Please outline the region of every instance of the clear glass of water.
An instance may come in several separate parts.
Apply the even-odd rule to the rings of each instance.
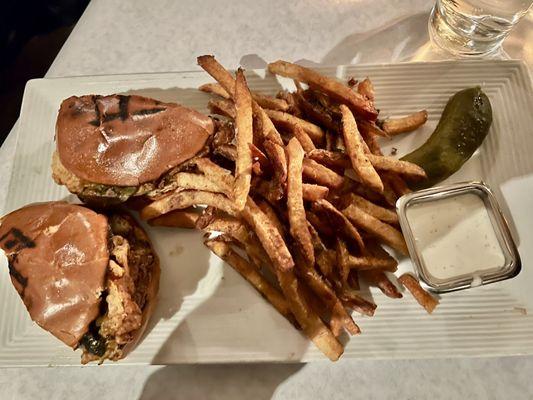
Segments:
[[[532,4],[533,0],[437,0],[430,17],[429,24],[429,31],[431,39],[436,45],[458,56],[469,56],[478,57],[490,54],[498,50],[501,44],[516,23],[525,15]]]

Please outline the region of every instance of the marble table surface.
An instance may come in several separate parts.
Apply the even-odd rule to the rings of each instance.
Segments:
[[[102,74],[175,71],[196,69],[195,56],[213,52],[223,64],[230,66],[242,65],[246,68],[261,68],[267,61],[282,58],[310,65],[331,64],[401,62],[449,58],[436,50],[428,43],[427,20],[433,0],[275,0],[265,1],[243,0],[127,0],[94,0],[90,4],[48,72],[49,77]],[[168,399],[337,399],[529,399],[533,398],[533,357],[408,360],[342,360],[337,363],[221,365],[130,366],[0,369],[0,399]],[[533,18],[531,12],[516,28],[497,57],[524,59],[529,66],[533,66]],[[16,125],[0,150],[0,187],[5,188],[9,180],[16,137]],[[6,190],[0,192],[0,211],[5,203]]]

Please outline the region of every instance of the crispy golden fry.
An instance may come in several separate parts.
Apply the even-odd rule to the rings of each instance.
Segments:
[[[280,135],[275,126],[265,111],[257,103],[253,102],[252,106],[253,112],[261,126],[261,138],[259,138],[258,142],[262,142],[268,139],[281,146],[285,145]]]
[[[387,258],[382,258],[371,256],[357,256],[349,255],[347,259],[348,267],[352,269],[361,270],[370,270],[374,269],[385,270],[391,272],[395,272],[397,269],[397,264],[396,260]]]
[[[310,69],[280,60],[269,64],[268,68],[271,73],[294,79],[307,84],[313,89],[319,90],[341,103],[348,105],[352,111],[362,118],[370,120],[376,120],[377,113],[373,105],[359,94],[335,79],[326,77]]]
[[[148,225],[155,226],[165,227],[182,228],[191,229],[195,228],[196,221],[199,217],[199,213],[190,208],[186,210],[175,210],[168,213],[155,218],[148,221]]]
[[[228,196],[231,196],[232,188],[224,183],[224,181],[220,181],[216,182],[204,175],[186,172],[179,172],[172,177],[171,189],[197,190],[218,193],[222,193]]]
[[[371,154],[367,154],[368,158],[374,167],[378,170],[387,171],[391,171],[403,175],[410,178],[419,179],[423,179],[427,178],[425,171],[419,166],[413,163],[406,161],[398,160],[392,157],[384,156],[379,156]]]
[[[397,197],[400,197],[406,194],[411,193],[411,189],[410,189],[402,178],[396,174],[392,173],[382,173],[382,179],[388,183],[394,191]]]
[[[337,131],[338,129],[338,124],[334,121],[332,116],[328,110],[324,107],[312,101],[305,96],[306,92],[302,93],[298,93],[296,97],[298,104],[303,112],[304,116],[313,122],[330,130]]]
[[[398,223],[398,216],[395,210],[387,209],[383,207],[377,205],[367,200],[360,196],[353,193],[350,193],[348,196],[350,203],[354,204],[365,212],[382,221],[392,224]]]
[[[428,114],[426,110],[421,110],[405,117],[392,119],[392,118],[386,119],[383,123],[383,130],[389,135],[396,135],[401,133],[410,132],[415,130],[427,122]]]
[[[215,216],[206,226],[201,229],[207,232],[220,232],[228,235],[239,242],[243,244],[248,240],[248,229],[244,223],[238,219],[234,217],[228,216]]]
[[[285,100],[276,98],[266,95],[255,92],[252,92],[252,96],[259,106],[265,109],[275,110],[280,111],[289,111],[289,104]]]
[[[273,183],[272,191],[273,189],[272,197],[279,201],[284,195],[287,178],[287,162],[284,147],[269,139],[268,139],[263,142],[263,146],[268,156],[272,166],[273,172],[272,185]]]
[[[342,303],[347,307],[357,311],[364,315],[373,316],[377,307],[375,304],[363,298],[353,291],[346,287],[338,290],[337,294]]]
[[[369,146],[370,148],[370,144],[369,144],[367,139],[370,135],[375,136],[388,137],[387,133],[377,126],[374,122],[370,122],[365,120],[359,120],[358,122],[357,120],[357,125],[361,134]],[[371,152],[375,154],[373,151]]]
[[[417,301],[417,302],[425,308],[428,313],[432,313],[438,304],[438,300],[432,296],[420,286],[418,280],[409,273],[405,273],[398,278],[399,282],[408,289],[408,290],[413,296]]]
[[[303,162],[303,175],[307,178],[327,187],[335,189],[340,187],[343,183],[343,177],[332,170],[324,166],[309,158],[305,158]]]
[[[249,145],[252,157],[252,161],[255,162],[259,163],[261,166],[262,170],[270,170],[271,168],[270,162],[268,158],[266,156],[255,144],[251,143]]]
[[[281,223],[279,219],[277,214],[273,207],[266,201],[262,200],[258,200],[257,205],[274,225],[283,237],[287,234],[285,226]]]
[[[373,190],[380,193],[383,191],[383,184],[378,174],[365,154],[363,143],[364,142],[357,128],[357,125],[352,113],[345,105],[341,105],[340,109],[342,113],[342,130],[347,152],[350,158],[352,166],[358,176],[361,178],[362,182],[366,184]]]
[[[273,286],[247,261],[233,250],[228,244],[221,241],[213,240],[208,240],[204,243],[210,250],[225,261],[248,281],[278,312],[294,324],[295,320],[288,303],[280,292]]]
[[[253,143],[252,112],[252,102],[250,92],[247,86],[243,71],[238,69],[235,87],[236,121],[236,139],[237,155],[235,171],[234,200],[237,210],[242,210],[246,203],[251,184],[252,164],[252,157],[250,148],[250,144]]]
[[[213,162],[207,158],[197,158],[194,162],[199,171],[203,173],[206,177],[210,179],[214,182],[218,182],[226,188],[232,188],[234,184],[234,179],[230,171],[226,169],[221,167]]]
[[[236,115],[235,106],[232,100],[224,99],[213,99],[208,101],[208,108],[212,114],[215,114],[227,117],[231,119],[235,119]]]
[[[360,290],[359,279],[359,275],[357,270],[353,270],[353,269],[349,271],[347,283],[350,288],[354,290]]]
[[[312,211],[320,217],[321,216],[332,225],[333,229],[341,234],[352,243],[357,246],[362,250],[365,248],[363,241],[356,227],[349,221],[347,217],[333,206],[329,201],[324,199],[316,201],[312,205]]]
[[[347,312],[333,290],[322,278],[317,272],[312,265],[308,264],[297,255],[296,257],[297,263],[297,274],[307,285],[329,308],[331,312],[331,317],[333,321],[333,325],[342,325],[351,335],[360,333],[360,330],[351,317]]]
[[[307,210],[306,212],[306,216],[310,224],[320,233],[326,237],[330,237],[330,236],[334,235],[334,231],[332,227],[328,224],[328,221],[323,220],[317,216],[313,211]]]
[[[197,205],[206,205],[214,207],[223,211],[231,215],[236,215],[238,211],[235,207],[234,203],[225,196],[221,194],[210,192],[191,190],[172,192],[165,196],[153,202],[141,210],[140,215],[141,219],[145,220],[149,220],[177,209],[183,209]]]
[[[332,361],[337,361],[344,351],[342,346],[329,329],[324,324],[317,314],[311,308],[304,298],[300,284],[296,278],[293,271],[285,271],[277,270],[277,275],[278,281],[291,310],[306,336]]]
[[[294,267],[294,262],[290,253],[280,233],[273,222],[261,210],[249,196],[242,214],[243,217],[252,228],[256,234],[275,267],[280,270],[289,270]]]
[[[203,69],[217,81],[223,88],[228,94],[233,95],[235,91],[235,80],[233,76],[220,64],[216,60],[214,56],[210,55],[205,55],[197,57],[197,62],[199,66]]]
[[[375,93],[373,85],[370,79],[367,77],[357,85],[357,92],[368,99],[368,100],[373,101],[375,96]]]
[[[332,168],[343,169],[351,167],[351,163],[349,158],[344,154],[340,152],[336,152],[324,149],[316,149],[309,152],[308,157],[313,160],[317,161],[319,163]]]
[[[379,270],[368,270],[360,272],[362,278],[366,281],[372,286],[376,286],[387,296],[391,298],[403,298],[402,294],[398,291],[397,287],[393,284],[384,272]]]
[[[299,126],[295,126],[293,130],[293,135],[297,138],[305,152],[308,153],[316,148],[308,134]]]
[[[368,214],[356,206],[351,204],[342,211],[345,216],[357,226],[369,233],[375,236],[379,239],[404,255],[408,255],[407,247],[404,239],[402,233],[391,226]]]
[[[261,179],[255,176],[252,182],[252,189],[254,193],[261,196],[271,204],[276,204],[279,200],[277,195],[278,187],[276,183],[272,180],[268,181]]]
[[[307,223],[303,200],[302,177],[302,164],[304,155],[304,151],[297,138],[293,138],[289,142],[286,148],[288,160],[287,203],[287,207],[290,227],[290,234],[299,246],[305,259],[310,265],[314,265],[315,261],[313,246],[308,228]]]
[[[337,237],[336,240],[336,248],[337,264],[339,268],[340,272],[340,277],[343,283],[347,283],[348,278],[350,270],[350,255],[347,248],[346,243],[342,239]]]
[[[231,144],[224,144],[219,146],[213,150],[213,154],[219,155],[227,159],[228,160],[235,162],[237,158],[237,149],[235,145]]]
[[[304,183],[302,187],[303,191],[303,199],[307,201],[311,201],[311,202],[326,198],[328,196],[329,190],[327,187],[319,185],[311,184]]]
[[[318,126],[312,123],[299,118],[288,113],[274,110],[265,110],[266,113],[271,120],[275,126],[279,126],[288,130],[294,131],[295,127],[299,127],[307,133],[314,143],[321,143],[324,137],[324,133],[322,129]]]
[[[206,93],[214,94],[226,99],[230,99],[231,97],[230,95],[220,84],[216,83],[207,83],[198,87],[199,90]]]

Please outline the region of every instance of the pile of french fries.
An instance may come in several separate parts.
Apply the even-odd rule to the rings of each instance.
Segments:
[[[344,353],[339,337],[343,331],[353,335],[361,332],[352,315],[352,310],[371,317],[375,312],[377,305],[360,295],[360,284],[378,287],[385,295],[394,298],[403,297],[396,284],[405,286],[430,314],[438,302],[421,288],[416,278],[408,274],[402,275],[395,285],[390,274],[396,271],[398,263],[382,245],[400,255],[408,255],[394,207],[397,198],[409,191],[406,181],[425,178],[425,172],[419,166],[383,155],[376,139],[414,130],[426,122],[427,114],[424,110],[407,117],[377,122],[373,85],[368,78],[358,83],[352,79],[346,84],[303,67],[281,60],[268,65],[269,72],[295,80],[295,92],[282,91],[275,98],[251,91],[240,68],[234,76],[211,56],[200,56],[197,63],[217,81],[198,88],[213,95],[208,105],[215,118],[217,129],[207,150],[175,171],[162,190],[149,194],[150,202],[141,211],[141,217],[153,225],[200,229],[206,232],[206,246],[236,270],[282,315],[309,338],[330,360],[336,360]]]

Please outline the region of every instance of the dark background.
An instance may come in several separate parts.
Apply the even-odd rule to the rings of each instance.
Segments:
[[[43,77],[71,32],[75,24],[88,4],[90,0],[0,0],[0,146],[4,140],[18,117],[25,83],[30,79]]]

